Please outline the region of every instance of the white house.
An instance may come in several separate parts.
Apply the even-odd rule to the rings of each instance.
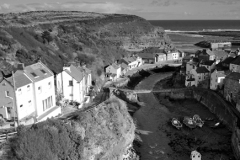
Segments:
[[[130,70],[137,67],[142,65],[143,63],[143,62],[142,58],[138,56],[139,57],[130,56],[132,57],[127,57],[123,58],[124,61],[128,63],[128,70]]]
[[[67,67],[63,67],[63,71],[57,75],[57,90],[63,94],[65,100],[66,99],[67,99],[71,101],[75,101],[81,103],[85,102],[84,101],[84,97],[86,93],[86,80],[85,73],[80,71],[81,70],[72,65],[71,65]]]
[[[224,81],[224,80],[226,76],[225,72],[223,70],[219,70],[215,69],[214,72],[211,73],[210,85],[210,89],[215,90],[219,89],[217,88],[222,88]]]
[[[186,63],[186,74],[190,74],[190,72],[192,69],[196,69],[198,64],[199,63],[191,59],[190,61]]]
[[[92,85],[92,79],[91,70],[87,68],[85,67],[87,66],[78,66],[80,67],[76,67],[81,71],[79,72],[84,73],[85,80],[85,84],[82,85],[86,88],[84,88],[85,92],[85,94],[86,96],[89,92],[90,88]]]
[[[206,67],[198,67],[195,69],[193,69],[189,72],[191,73],[187,75],[186,78],[185,85],[188,86],[189,86],[189,82],[191,78],[192,79],[190,84],[191,86],[193,85],[198,86],[199,82],[206,80],[208,77],[209,79],[209,72]]]
[[[51,70],[46,67],[42,62],[40,62],[24,67],[24,72],[29,79],[33,82],[33,92],[34,100],[33,105],[35,106],[35,110],[36,122],[43,121],[47,119],[48,118],[54,117],[60,114],[61,114],[61,107],[56,105],[55,85],[54,84],[54,75],[51,71]],[[22,90],[18,90],[19,93]],[[20,70],[16,72],[21,72]]]
[[[110,79],[114,81],[117,80],[118,77],[119,79],[122,73],[121,72],[121,66],[114,63],[113,64],[106,67],[105,70],[107,77],[109,76]]]

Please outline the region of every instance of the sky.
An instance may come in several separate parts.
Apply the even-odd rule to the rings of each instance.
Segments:
[[[68,11],[72,10],[77,11],[84,11],[104,13],[133,14],[144,18],[148,20],[209,20],[240,20],[240,0],[0,0],[0,13],[19,12],[33,11],[42,10],[64,10]]]

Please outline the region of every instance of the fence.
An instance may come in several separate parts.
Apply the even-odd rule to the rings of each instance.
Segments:
[[[4,142],[10,138],[13,138],[17,132],[9,132],[11,133],[1,134],[0,137],[0,143]]]

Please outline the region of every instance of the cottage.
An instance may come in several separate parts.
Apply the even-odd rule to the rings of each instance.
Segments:
[[[229,74],[225,77],[224,84],[224,96],[226,99],[227,100],[231,102],[237,103],[238,99],[239,99],[238,95],[240,90],[240,73],[236,72],[233,72]]]
[[[185,85],[188,86],[189,86],[189,82],[191,79],[191,85],[193,85],[198,86],[199,82],[201,82],[209,78],[209,72],[207,68],[205,67],[198,67],[195,69],[193,69],[189,72],[191,73],[187,75],[186,78]],[[193,80],[194,78],[194,82],[192,82]]]
[[[198,65],[199,61],[198,62],[198,58],[193,58],[191,59],[190,60],[190,61],[186,63],[186,74],[190,74],[190,72],[192,69],[196,69]]]
[[[83,103],[84,101],[84,97],[86,93],[86,80],[85,73],[79,70],[76,66],[72,65],[68,66],[64,66],[63,68],[63,71],[57,75],[57,87],[59,91],[62,91],[62,93],[65,99],[67,99],[71,101],[75,101],[79,103]]]
[[[196,57],[200,60],[198,61],[203,61],[214,60],[215,58],[215,54],[209,49],[205,49],[201,50],[199,50],[195,53],[195,57]]]
[[[204,61],[200,62],[199,66],[202,67],[206,67],[210,72],[213,68],[214,70],[215,65],[215,61],[213,61],[207,60],[209,61]]]
[[[233,60],[230,64],[229,70],[233,72],[237,72],[240,73],[240,56],[237,56],[239,57],[235,57],[237,58]]]
[[[14,106],[16,106],[15,101],[14,99],[15,95],[13,87],[6,79],[2,79],[0,83],[0,115],[1,117],[9,120],[15,118],[13,117],[17,117],[17,111]]]
[[[155,63],[160,62],[165,62],[167,59],[166,54],[164,53],[155,53]]]
[[[54,74],[41,62],[39,62],[26,67],[25,66],[23,71],[19,70],[15,73],[18,74],[17,72],[24,72],[28,78],[32,81],[33,85],[33,90],[34,102],[35,110],[36,122],[42,121],[47,119],[48,118],[54,117],[60,114],[61,114],[61,107],[56,105],[55,87],[54,82]],[[18,90],[19,93],[22,90]]]
[[[113,64],[106,67],[105,69],[106,77],[110,78],[112,81],[116,81],[119,77],[120,79],[121,74],[121,70],[122,72],[121,67],[121,66],[114,63]]]
[[[151,64],[155,62],[155,59],[154,54],[150,53],[142,52],[144,53],[138,53],[138,56],[142,59],[143,63],[147,64]]]
[[[210,89],[214,90],[221,89],[222,89],[225,77],[226,77],[226,72],[222,70],[216,69],[211,73],[210,84]]]

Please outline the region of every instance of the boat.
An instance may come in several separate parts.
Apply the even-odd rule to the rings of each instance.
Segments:
[[[194,122],[192,118],[185,116],[183,122],[186,126],[192,129],[196,127],[196,123]]]
[[[197,126],[202,127],[204,123],[205,122],[201,120],[200,116],[196,114],[196,115],[193,116],[193,120]]]
[[[182,126],[181,122],[176,118],[172,118],[171,122],[173,126],[177,128],[178,129],[180,129]]]

